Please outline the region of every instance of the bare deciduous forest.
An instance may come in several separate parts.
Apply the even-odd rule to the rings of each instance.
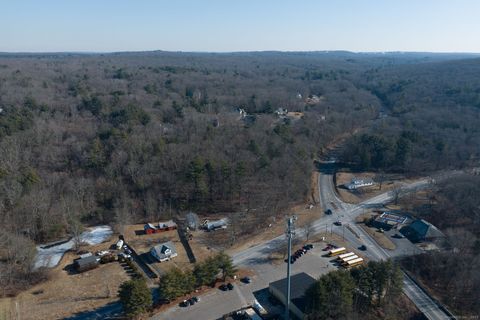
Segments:
[[[471,166],[477,164],[480,151],[480,59],[464,55],[318,53],[281,53],[275,52],[218,54],[147,52],[114,54],[1,54],[0,61],[0,233],[6,240],[0,242],[0,287],[28,282],[34,251],[34,244],[52,241],[74,233],[80,223],[84,225],[138,222],[168,218],[171,212],[225,213],[248,212],[250,228],[256,228],[264,219],[304,200],[309,193],[313,160],[324,155],[332,141],[342,135],[348,137],[341,160],[355,167],[417,175],[443,169]],[[298,113],[283,115],[274,114],[279,108]],[[478,218],[471,233],[478,237]],[[466,211],[448,211],[458,217]]]

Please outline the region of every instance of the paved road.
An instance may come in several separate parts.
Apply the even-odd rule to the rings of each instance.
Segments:
[[[332,173],[328,171],[324,171],[319,178],[319,186],[322,205],[327,206],[333,205],[338,208],[339,213],[337,214],[344,224],[348,223],[350,228],[356,233],[354,234],[347,229],[345,232],[345,238],[352,243],[358,243],[360,242],[368,247],[368,256],[375,260],[384,260],[392,257],[391,253],[385,250],[381,247],[361,228],[355,222],[355,218],[366,209],[382,205],[394,199],[395,196],[393,192],[386,192],[361,203],[358,205],[347,204],[338,198],[333,185],[333,178]],[[449,319],[452,318],[413,281],[404,274],[404,292],[427,318],[432,320]],[[410,192],[427,187],[432,182],[432,178],[429,178],[416,181],[410,184],[404,184],[402,187],[402,192]],[[460,173],[459,171],[455,171],[436,176],[435,180],[447,179]]]
[[[252,247],[236,254],[232,257],[235,264],[244,268],[254,270],[257,275],[253,284],[247,285],[239,285],[231,292],[222,292],[218,290],[213,290],[201,297],[202,301],[197,305],[187,308],[180,308],[176,306],[156,315],[151,319],[183,319],[187,320],[208,319],[218,319],[221,315],[251,304],[259,291],[267,287],[269,282],[283,278],[285,273],[285,266],[272,266],[266,257],[285,243],[285,236],[281,235],[263,243]],[[327,167],[319,176],[319,186],[321,203],[324,209],[334,207],[334,214],[324,216],[314,222],[312,234],[319,233],[327,229],[344,236],[346,240],[354,246],[366,245],[369,249],[363,254],[373,260],[381,260],[389,258],[391,254],[382,248],[367,234],[355,224],[355,218],[366,210],[373,207],[380,207],[393,200],[394,196],[393,192],[385,192],[359,204],[355,205],[345,203],[338,198],[333,185],[332,168]],[[404,283],[404,290],[407,295],[425,315],[428,319],[437,320],[450,318],[413,281],[405,276]],[[319,261],[309,264],[307,260],[312,258],[305,259],[305,263],[296,263],[294,273],[304,271],[317,276],[332,269],[328,262],[323,265]],[[402,188],[404,193],[427,187],[433,180],[429,178],[419,180],[408,184],[404,184]],[[333,222],[338,220],[349,225],[353,232],[346,228],[333,226]],[[304,238],[304,230],[298,228],[296,238]],[[458,173],[450,174],[436,177],[437,181],[450,177]]]
[[[319,178],[320,201],[324,209],[329,208],[333,208],[334,214],[320,218],[313,225],[314,233],[318,233],[328,228],[333,228],[332,231],[342,236],[354,246],[366,245],[368,249],[364,254],[374,260],[383,260],[391,257],[390,253],[385,250],[381,247],[364,231],[355,222],[355,218],[366,210],[375,207],[381,207],[385,204],[393,200],[396,195],[392,192],[386,192],[365,201],[357,205],[345,203],[339,199],[334,189],[333,182],[332,168],[323,168]],[[425,315],[429,320],[451,319],[436,303],[425,294],[423,290],[419,287],[410,279],[406,277],[404,278],[405,293]],[[262,259],[276,248],[282,245],[286,237],[282,235],[264,243],[250,248],[233,256],[233,259],[236,264],[246,266],[254,264],[258,259]],[[425,188],[432,182],[432,178],[426,178],[407,184],[406,182],[402,187],[402,192],[406,193]],[[434,178],[437,182],[443,179],[449,178],[460,173],[459,171],[453,171],[446,174],[438,175]],[[332,226],[333,222],[340,220],[344,223],[344,227],[347,223],[354,233],[347,228]],[[297,237],[304,237],[304,233],[301,229],[297,231]]]

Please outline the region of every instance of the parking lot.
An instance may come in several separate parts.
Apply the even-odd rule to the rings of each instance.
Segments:
[[[186,320],[211,319],[219,319],[223,315],[232,311],[252,304],[255,298],[259,301],[262,306],[270,312],[282,312],[283,308],[270,299],[268,293],[268,283],[284,278],[286,275],[287,264],[283,262],[278,264],[273,264],[267,259],[249,265],[247,268],[254,274],[251,278],[253,283],[246,284],[239,281],[235,282],[233,290],[222,291],[217,288],[199,297],[201,301],[192,306],[187,307],[173,306],[160,314],[155,315],[152,319],[164,320],[169,319],[182,319]],[[336,268],[331,262],[332,258],[321,256],[327,253],[321,250],[325,247],[326,243],[314,243],[315,247],[299,258],[292,265],[292,274],[306,272],[315,278]],[[294,252],[302,246],[292,247],[292,252]]]
[[[389,237],[390,240],[395,244],[396,248],[389,252],[391,256],[396,257],[400,256],[407,255],[417,254],[423,251],[405,237],[396,237],[402,234],[398,230],[392,229],[384,232],[385,236]]]

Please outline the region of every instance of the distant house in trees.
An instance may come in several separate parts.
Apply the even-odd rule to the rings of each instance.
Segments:
[[[320,97],[319,97],[316,95],[311,95],[304,101],[308,104],[311,105],[316,104],[320,102]]]
[[[374,183],[372,179],[368,178],[361,179],[356,177],[353,177],[350,183],[344,185],[349,190],[356,190],[356,189],[368,186],[372,186]]]
[[[279,108],[273,112],[278,116],[286,116],[288,114],[288,110],[287,109]]]
[[[151,247],[150,253],[154,258],[161,262],[167,261],[177,256],[178,255],[174,244],[170,241],[164,243],[157,245],[152,248]]]
[[[243,119],[244,118],[247,116],[247,112],[242,108],[238,108],[237,110]]]

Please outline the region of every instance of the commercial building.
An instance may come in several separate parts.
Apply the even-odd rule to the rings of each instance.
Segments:
[[[440,230],[430,223],[422,219],[419,219],[404,227],[399,231],[412,242],[433,241],[439,240],[445,238],[445,236]]]
[[[400,212],[392,211],[388,211],[384,212],[375,218],[372,222],[372,226],[376,227],[377,228],[381,228],[385,230],[389,230],[393,228],[396,228],[400,227],[405,224],[408,220],[408,215],[405,214]]]
[[[290,310],[294,315],[300,319],[306,319],[306,297],[304,296],[305,292],[316,280],[308,274],[302,272],[298,274],[291,276],[291,295]],[[287,282],[287,278],[270,283],[269,286],[269,292],[283,304],[286,305],[287,297],[286,299]]]

